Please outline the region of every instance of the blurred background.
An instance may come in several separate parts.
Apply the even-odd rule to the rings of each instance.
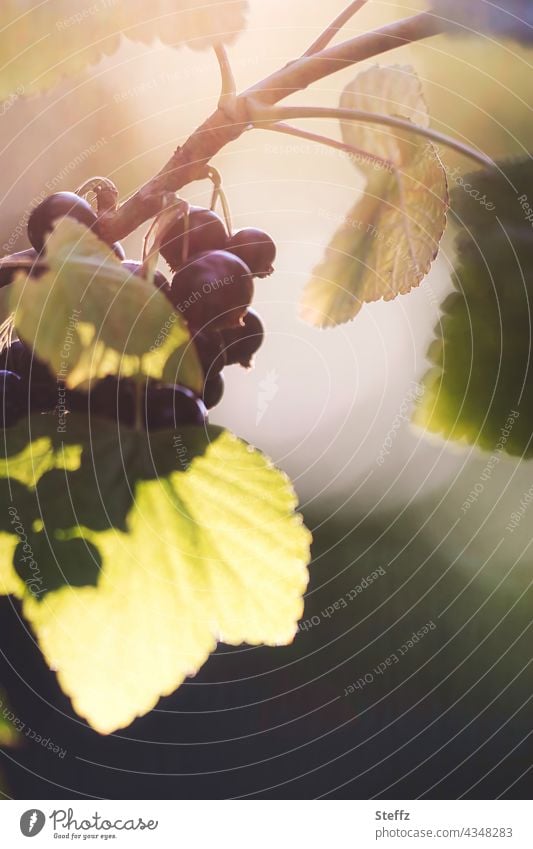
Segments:
[[[482,476],[488,458],[475,448],[462,448],[427,436],[408,423],[442,300],[450,289],[454,241],[448,236],[428,278],[419,289],[391,303],[368,304],[353,323],[326,332],[313,329],[296,318],[299,293],[331,236],[364,187],[363,179],[343,154],[268,131],[252,131],[222,152],[213,163],[222,171],[235,226],[259,226],[270,232],[279,246],[276,274],[256,284],[256,307],[266,324],[267,338],[253,371],[228,369],[226,395],[212,417],[268,454],[294,481],[306,520],[314,535],[313,561],[302,630],[290,648],[220,648],[198,675],[146,717],[108,739],[98,736],[76,717],[42,661],[12,599],[0,600],[1,680],[15,714],[67,752],[62,759],[29,741],[14,749],[0,725],[6,794],[19,798],[108,797],[112,798],[339,797],[528,797],[531,792],[531,535],[526,518],[512,534],[505,529],[532,483],[531,464],[502,459],[466,513],[460,509]],[[109,175],[125,197],[151,176],[217,104],[219,81],[213,53],[124,43],[117,54],[39,98],[15,101],[0,117],[0,248],[3,254],[28,247],[22,227],[33,199],[56,189],[73,190],[91,175]],[[533,149],[531,58],[525,49],[485,37],[452,41],[441,37],[384,56],[381,64],[412,63],[423,80],[434,127],[476,145],[495,158]],[[250,0],[249,27],[229,50],[239,88],[246,87],[301,54],[345,4],[344,0]],[[424,8],[424,3],[373,0],[346,26],[345,38]],[[334,105],[355,71],[351,68],[290,99],[297,104]],[[183,193],[192,203],[208,204],[209,186],[198,182]],[[444,151],[445,168],[467,174],[470,164]],[[129,257],[139,258],[143,233],[135,233],[124,242]],[[305,126],[339,137],[334,121]],[[391,660],[415,633],[425,630],[395,662]]]

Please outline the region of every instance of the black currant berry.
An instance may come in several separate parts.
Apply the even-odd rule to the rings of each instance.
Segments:
[[[224,344],[221,334],[217,331],[206,331],[199,332],[194,336],[192,341],[196,348],[200,362],[204,375],[208,378],[212,377],[222,371],[226,364],[226,359],[224,351]]]
[[[244,326],[221,331],[227,365],[238,364],[248,369],[252,364],[254,356],[261,346],[264,340],[264,328],[260,318],[253,309],[249,309],[243,319]]]
[[[203,426],[207,416],[207,412],[202,401],[186,388],[178,385],[174,387],[170,385],[149,389],[145,397],[145,420],[147,430],[170,429],[180,426]]]
[[[24,412],[24,407],[21,380],[18,374],[11,371],[0,370],[0,426],[7,427],[14,425]]]
[[[22,270],[29,272],[32,277],[37,277],[44,273],[47,268],[41,263],[38,265],[30,265],[37,260],[39,255],[35,249],[32,248],[4,257],[0,261],[0,287],[10,284],[13,280],[17,271]]]
[[[241,258],[249,267],[253,275],[262,278],[266,277],[273,273],[273,263],[276,257],[276,246],[271,237],[264,231],[254,228],[244,228],[234,233],[227,243],[226,249]]]
[[[121,264],[132,274],[141,277],[143,276],[143,265],[140,261],[124,260]],[[154,285],[166,294],[169,294],[170,290],[170,285],[164,275],[157,269],[154,276]]]
[[[91,415],[112,420],[133,428],[135,422],[136,400],[136,389],[133,381],[125,379],[118,380],[113,376],[109,376],[93,384],[88,395],[81,393],[73,393],[69,403],[72,411],[85,412],[89,409]]]
[[[27,224],[28,237],[34,249],[40,253],[48,236],[52,231],[56,220],[63,217],[71,217],[91,230],[97,230],[97,216],[88,202],[84,199],[72,192],[58,192],[44,199],[31,213]]]
[[[191,207],[189,212],[188,233],[188,246],[186,259],[202,252],[224,249],[227,241],[227,232],[223,221],[216,212],[200,207]],[[179,268],[184,262],[185,219],[181,214],[167,228],[159,251],[173,271]]]
[[[56,385],[56,381],[52,373],[45,364],[34,355],[32,349],[21,340],[14,340],[8,348],[4,350],[0,356],[0,367],[15,372],[20,376],[25,390],[31,385],[39,383],[54,386]]]
[[[230,327],[238,327],[253,297],[254,287],[250,270],[242,260],[227,251],[212,251],[200,254],[194,257],[173,276],[170,297],[175,309],[181,313],[193,330],[212,331]]]
[[[222,374],[220,373],[205,381],[203,393],[203,400],[205,407],[209,410],[218,405],[222,399],[224,392],[225,382]]]
[[[25,406],[32,412],[39,413],[52,412],[60,404],[65,404],[65,397],[60,396],[58,383],[51,381],[46,383],[40,382],[32,382],[30,386],[25,388]]]

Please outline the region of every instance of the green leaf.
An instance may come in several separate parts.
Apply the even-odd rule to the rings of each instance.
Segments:
[[[424,377],[425,393],[413,417],[416,424],[445,438],[476,445],[487,450],[498,449],[528,458],[533,456],[533,377],[531,357],[532,335],[533,266],[533,162],[528,160],[497,163],[496,167],[464,176],[464,187],[453,192],[453,209],[461,229],[457,242],[457,261],[453,281],[455,290],[442,305],[443,315],[428,353],[432,367]]]
[[[424,98],[421,81],[412,66],[398,66],[385,67],[375,66],[357,75],[353,81],[347,85],[341,96],[340,107],[353,110],[386,114],[406,119],[422,127],[429,127],[430,123],[428,109]],[[403,166],[420,153],[418,140],[395,129],[352,121],[348,122],[342,121],[341,127],[344,140],[348,144],[392,162],[397,166]],[[357,168],[368,174],[375,170],[375,166],[361,158],[354,157],[353,161]]]
[[[14,102],[17,98],[46,90],[64,77],[76,75],[118,50],[123,36],[133,41],[147,43],[157,40],[174,47],[187,43],[195,49],[205,49],[216,41],[231,42],[243,28],[248,4],[242,0],[213,0],[207,5],[196,0],[153,0],[148,4],[143,0],[116,0],[91,4],[83,0],[54,0],[53,4],[27,0],[2,0],[2,26],[0,30],[0,53],[2,57],[2,72],[0,76],[0,101]]]
[[[71,219],[65,218],[59,222],[46,243],[46,260],[49,270],[37,279],[19,274],[7,289],[10,309],[14,312],[14,326],[19,336],[32,345],[36,354],[68,387],[85,387],[92,381],[109,375],[134,376],[140,372],[154,378],[161,378],[169,357],[178,349],[181,353],[175,373],[176,381],[199,391],[202,385],[202,374],[194,346],[188,345],[189,333],[182,319],[173,309],[168,300],[153,284],[152,280],[132,275],[123,267],[109,248],[90,231]]]
[[[353,156],[354,165],[367,176],[367,184],[363,198],[355,204],[330,242],[323,260],[315,269],[301,299],[300,316],[317,327],[330,327],[352,320],[366,302],[392,299],[417,287],[427,274],[436,255],[445,228],[448,197],[446,174],[433,146],[407,133],[358,122],[341,122],[344,140],[353,147],[385,160],[388,166],[361,156]],[[398,116],[423,126],[430,125],[420,80],[410,66],[375,67],[359,74],[345,89],[341,98],[341,107],[360,111],[381,113]]]
[[[16,493],[12,503],[19,513],[34,564],[10,566],[12,591],[23,598],[23,612],[32,626],[44,654],[77,711],[100,733],[110,733],[150,710],[161,696],[170,693],[203,664],[218,642],[280,645],[292,642],[303,607],[302,596],[308,581],[309,534],[295,513],[296,499],[287,479],[259,453],[221,429],[184,428],[182,432],[159,432],[148,435],[127,430],[115,431],[110,423],[99,422],[78,452],[81,461],[77,469],[50,469]],[[102,508],[116,502],[123,503],[119,522],[111,515],[102,523]],[[83,418],[72,416],[71,434],[84,431]],[[19,477],[30,480],[31,451],[26,448],[28,470]],[[21,544],[21,527],[11,539]],[[14,435],[19,458],[21,435]]]
[[[324,260],[314,269],[312,278],[304,290],[300,306],[300,317],[316,326],[330,327],[349,321],[358,314],[364,303],[380,300],[390,300],[401,294],[406,294],[423,280],[438,252],[439,243],[445,228],[448,196],[445,171],[432,147],[419,148],[419,155],[397,172],[377,172],[369,179],[365,194],[346,217],[327,248]]]

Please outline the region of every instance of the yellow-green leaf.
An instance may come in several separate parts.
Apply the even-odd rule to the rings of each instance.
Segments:
[[[359,74],[345,89],[341,97],[340,106],[347,109],[385,114],[402,118],[423,127],[428,127],[430,122],[420,80],[411,66],[397,66],[383,67],[375,66]],[[346,143],[392,162],[397,166],[404,165],[420,153],[418,140],[395,129],[353,121],[341,123],[343,136]],[[353,158],[354,164],[367,173],[375,167],[363,158]]]
[[[188,42],[192,48],[204,49],[216,41],[231,42],[243,28],[248,4],[243,0],[210,0],[209,5],[202,0],[153,0],[149,4],[142,0],[101,0],[92,4],[84,0],[54,0],[45,3],[34,0],[2,0],[0,38],[1,71],[0,76],[0,101],[14,102],[19,97],[44,91],[66,76],[74,76],[117,50],[123,37],[146,43],[159,39],[165,44],[176,47]]]
[[[419,155],[395,172],[375,172],[369,180],[365,194],[348,215],[328,246],[324,260],[316,267],[302,297],[300,311],[302,318],[319,327],[334,326],[354,319],[364,303],[380,300],[390,300],[418,286],[428,272],[437,252],[445,226],[448,203],[447,181],[444,169],[434,150],[425,145],[419,147]]]
[[[292,642],[303,610],[303,594],[307,585],[310,536],[295,511],[297,501],[289,482],[264,456],[225,431],[215,428],[183,428],[181,432],[138,433],[101,421],[85,436],[91,450],[83,451],[79,469],[52,469],[40,475],[27,492],[21,483],[12,500],[20,516],[22,531],[11,528],[10,546],[20,541],[21,532],[36,565],[30,573],[20,557],[3,578],[9,589],[23,598],[23,612],[31,624],[46,659],[79,713],[100,733],[110,733],[150,710],[161,696],[171,693],[203,664],[218,642],[281,645]],[[73,415],[69,433],[82,433],[84,419]],[[10,531],[9,521],[0,530]]]
[[[109,248],[90,231],[71,219],[60,220],[46,243],[46,260],[49,270],[36,280],[21,273],[8,288],[9,306],[14,313],[14,326],[20,337],[33,346],[36,356],[48,365],[53,373],[70,387],[86,386],[93,380],[113,374],[129,377],[140,372],[154,378],[161,378],[168,358],[178,349],[184,349],[175,378],[196,391],[201,388],[202,374],[194,346],[188,345],[189,333],[182,319],[173,309],[168,300],[153,284],[151,280],[132,275],[123,267]]]

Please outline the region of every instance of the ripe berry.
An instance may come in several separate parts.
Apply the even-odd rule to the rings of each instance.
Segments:
[[[12,282],[18,270],[24,270],[30,273],[32,277],[39,277],[46,269],[42,266],[29,266],[29,262],[33,263],[37,260],[39,255],[35,249],[32,248],[4,257],[0,261],[0,287],[6,286]],[[16,264],[20,261],[20,265]]]
[[[207,412],[202,401],[186,388],[181,386],[172,386],[168,385],[149,389],[145,397],[145,422],[147,430],[170,429],[181,426],[203,426],[207,416]]]
[[[220,373],[205,381],[203,393],[203,401],[207,410],[211,409],[219,404],[223,397],[225,384],[223,375]]]
[[[97,230],[97,216],[88,202],[84,199],[72,192],[58,192],[44,199],[31,213],[27,224],[28,237],[34,249],[41,253],[48,236],[52,231],[57,219],[67,216],[71,217],[91,230]]]
[[[135,421],[136,395],[134,383],[128,379],[118,380],[113,376],[108,376],[92,385],[89,393],[73,392],[68,403],[72,412],[90,412],[91,416],[95,416],[113,420],[130,427],[134,427]]]
[[[226,366],[226,359],[224,351],[224,346],[221,334],[217,331],[206,331],[199,332],[194,336],[192,341],[196,349],[204,375],[208,378],[212,377],[219,373]]]
[[[271,237],[264,231],[254,228],[244,228],[234,233],[227,243],[226,249],[241,258],[249,267],[253,275],[262,278],[266,277],[273,273],[273,265],[276,255],[276,246]]]
[[[191,207],[189,212],[188,241],[187,258],[206,251],[222,250],[226,247],[227,233],[223,221],[216,212],[200,207]],[[180,214],[167,229],[159,251],[173,271],[184,263],[185,218]]]
[[[4,350],[0,356],[0,367],[15,372],[20,376],[25,390],[32,384],[48,384],[54,386],[56,385],[56,380],[54,376],[47,366],[35,356],[31,348],[20,340],[14,340],[8,348]]]
[[[253,297],[253,281],[249,269],[241,259],[225,251],[211,251],[197,255],[174,275],[171,287],[171,302],[194,330],[217,330],[229,327],[238,327]]]
[[[254,356],[261,346],[264,340],[264,327],[258,315],[253,309],[249,309],[243,319],[244,326],[232,329],[221,331],[227,365],[238,364],[248,369],[252,364]]]
[[[0,373],[0,426],[5,427],[10,427],[20,418],[24,411],[20,377],[12,371],[2,370]]]
[[[124,260],[122,263],[123,267],[125,268],[132,274],[139,277],[143,276],[143,267],[142,262],[130,260]],[[170,291],[170,285],[164,275],[157,269],[154,276],[154,286],[168,295]]]

